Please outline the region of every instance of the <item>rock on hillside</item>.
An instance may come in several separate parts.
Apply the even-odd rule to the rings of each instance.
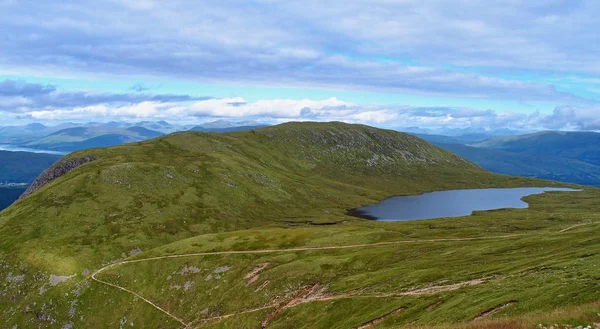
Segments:
[[[68,159],[62,160],[47,169],[37,178],[34,181],[29,187],[19,198],[20,200],[30,195],[49,183],[54,180],[62,176],[72,170],[84,164],[92,161],[97,158],[93,156],[85,156],[83,157],[76,157]]]

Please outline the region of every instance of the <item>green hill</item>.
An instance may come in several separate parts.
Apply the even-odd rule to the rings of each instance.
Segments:
[[[525,135],[493,138],[474,144],[472,146],[487,148],[501,149],[506,151],[551,156],[557,156],[574,159],[591,163],[596,165],[600,165],[600,133],[590,132],[574,132],[552,131],[547,131],[538,133]]]
[[[61,158],[61,156],[48,154],[26,152],[0,151],[0,183],[31,183],[37,176],[54,163]]]
[[[23,145],[29,147],[60,151],[73,151],[95,147],[104,147],[117,145],[130,142],[135,142],[157,137],[163,135],[163,133],[145,128],[136,126],[127,128],[112,127],[76,127],[59,130],[44,137],[24,144]]]
[[[500,149],[474,147],[458,144],[433,143],[434,145],[454,153],[475,163],[485,169],[497,173],[518,176],[532,177],[573,183],[587,185],[600,186],[600,166],[580,160],[557,156],[541,155],[526,153],[511,152]]]
[[[391,196],[454,188],[549,185],[553,183],[491,174],[465,160],[411,135],[363,126],[338,123],[291,123],[257,130],[222,134],[190,132],[172,134],[148,141],[102,149],[91,149],[70,154],[39,177],[29,195],[0,213],[0,279],[0,322],[6,327],[100,328],[113,327],[167,328],[198,327],[223,328],[352,328],[375,320],[390,325],[450,323],[468,321],[491,308],[518,298],[516,306],[498,315],[517,315],[592,302],[598,294],[597,287],[589,283],[599,274],[595,266],[598,241],[587,226],[558,234],[559,229],[596,220],[598,191],[593,188],[577,194],[552,193],[531,197],[532,209],[487,211],[466,218],[399,223],[372,222],[345,216],[346,210]],[[144,260],[132,263],[117,263],[126,259]]]

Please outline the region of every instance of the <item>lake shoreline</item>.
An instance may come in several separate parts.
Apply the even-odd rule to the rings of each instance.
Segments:
[[[543,194],[549,192],[579,192],[583,190],[563,187],[518,187],[516,188],[482,188],[447,190],[427,192],[416,195],[393,196],[373,204],[347,209],[345,215],[373,221],[397,222],[446,218],[467,217],[478,211],[489,211],[501,209],[527,209],[530,205],[522,199],[529,196]]]
[[[359,209],[365,206],[362,206],[357,208],[347,209],[345,215],[357,218],[359,218],[374,221],[378,221],[378,218],[367,214],[368,213],[363,210]]]

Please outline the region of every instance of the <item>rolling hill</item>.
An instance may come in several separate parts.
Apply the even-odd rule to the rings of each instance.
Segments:
[[[562,320],[549,311],[568,309],[581,318],[593,307],[599,293],[596,283],[599,239],[592,233],[599,208],[597,188],[574,193],[551,193],[527,198],[532,208],[481,212],[466,218],[398,223],[371,222],[347,216],[347,209],[392,196],[455,188],[553,185],[552,182],[490,174],[468,161],[410,135],[366,126],[337,123],[291,123],[255,130],[222,134],[193,132],[176,133],[141,142],[102,149],[93,149],[72,153],[40,175],[24,198],[0,213],[0,278],[0,322],[6,327],[104,328],[108,327],[183,328],[356,328],[446,324],[452,326],[489,316],[527,316],[528,321],[543,321],[539,312],[550,314],[548,321]]]
[[[524,153],[511,152],[500,149],[490,149],[459,144],[434,143],[433,144],[439,147],[454,153],[475,163],[485,169],[495,173],[517,176],[533,177],[543,179],[548,179],[585,185],[600,186],[600,166],[580,160],[557,156],[543,155]]]
[[[0,183],[30,183],[46,169],[62,157],[58,155],[24,152],[0,151]]]
[[[200,125],[195,126],[190,129],[191,131],[210,132],[218,132],[222,133],[257,129],[268,127],[268,125],[262,124],[258,122],[252,121],[233,122],[222,120],[215,121],[204,123]]]
[[[24,144],[22,145],[27,147],[69,152],[88,148],[99,147],[105,147],[145,140],[163,135],[163,133],[142,127],[134,127],[124,128],[102,127],[76,127],[60,130],[42,138]]]
[[[6,208],[19,198],[20,195],[26,191],[26,187],[20,186],[0,186],[0,211]]]
[[[539,133],[524,135],[505,137],[496,137],[471,145],[476,147],[485,148],[499,149],[512,152],[552,156],[556,156],[583,161],[593,164],[600,165],[600,133],[590,132],[574,132],[552,131],[547,131]]]
[[[62,156],[47,154],[25,152],[3,151],[0,150],[0,211],[4,209],[17,200],[20,195],[25,191],[26,186],[20,184],[29,184],[47,168],[60,159]],[[12,186],[18,184],[20,186]]]
[[[494,173],[540,178],[587,185],[600,186],[600,150],[598,142],[600,142],[600,134],[591,132],[558,132],[549,131],[532,134],[500,137],[495,137],[479,142],[468,144],[454,137],[439,135],[414,134],[437,146],[459,155]]]
[[[250,130],[264,128],[269,126],[266,125],[258,125],[254,126],[245,126],[225,127],[221,127],[219,128],[215,127],[211,127],[207,128],[202,126],[196,126],[190,129],[190,131],[209,132],[217,132],[219,133],[232,132]]]

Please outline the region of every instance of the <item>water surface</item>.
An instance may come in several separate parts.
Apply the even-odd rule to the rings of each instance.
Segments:
[[[387,199],[377,204],[362,207],[349,212],[353,215],[360,217],[382,221],[404,221],[450,217],[468,216],[474,211],[490,210],[508,208],[527,208],[528,204],[520,199],[526,196],[552,191],[580,191],[567,188],[492,188],[490,189],[474,189],[439,191],[413,196],[400,196]]]
[[[0,151],[6,151],[21,152],[40,153],[47,154],[60,155],[64,155],[68,153],[64,152],[55,151],[39,149],[18,146],[9,144],[0,144]]]

